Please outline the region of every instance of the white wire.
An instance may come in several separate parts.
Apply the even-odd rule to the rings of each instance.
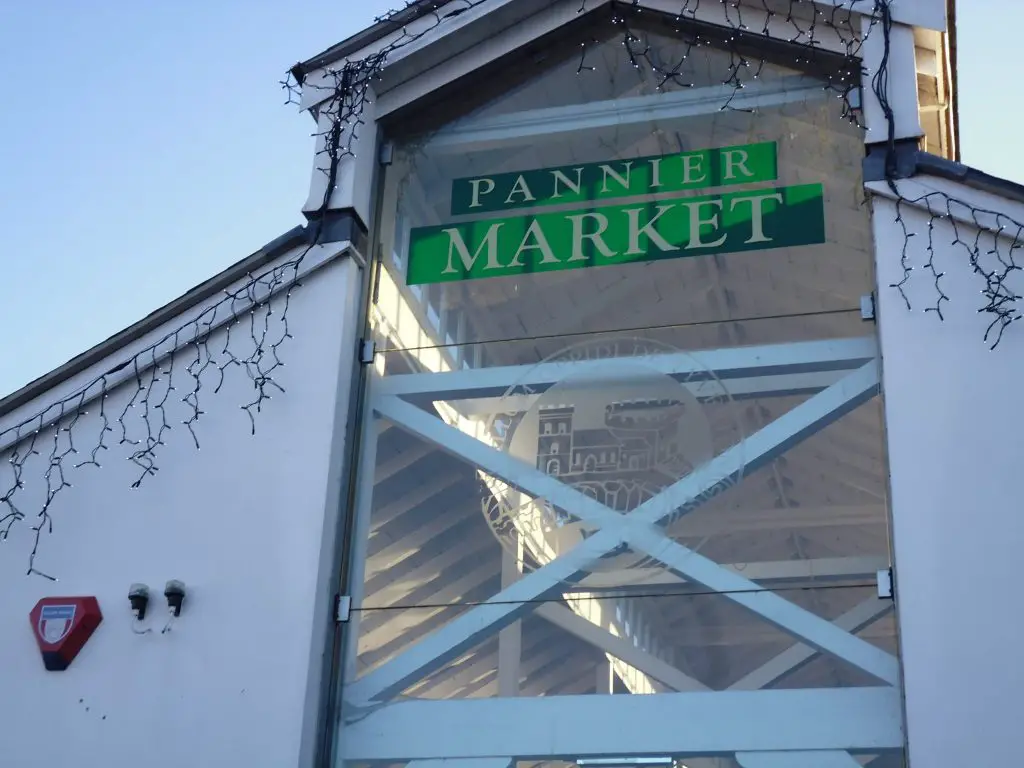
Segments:
[[[161,634],[165,634],[171,631],[172,625],[175,621],[175,616],[172,609],[170,616],[167,622],[161,631]]]
[[[140,620],[134,615],[133,615],[130,626],[133,633],[139,635],[143,635],[153,632],[152,628],[147,628],[143,630],[136,629],[136,625]]]

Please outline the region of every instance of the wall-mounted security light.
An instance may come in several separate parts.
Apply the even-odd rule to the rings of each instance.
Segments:
[[[166,583],[164,593],[169,611],[174,618],[180,615],[185,597],[185,586],[181,581],[175,580],[171,580]]]
[[[147,585],[140,583],[136,583],[131,585],[128,596],[133,614],[138,621],[142,621],[145,617],[147,607],[149,599],[149,590]]]

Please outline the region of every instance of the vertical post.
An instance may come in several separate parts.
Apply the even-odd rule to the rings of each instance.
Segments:
[[[376,166],[377,130],[374,113],[375,98],[369,92],[367,100],[363,100],[359,82],[343,85],[342,80],[350,80],[337,73],[336,93],[319,105],[313,169],[309,195],[302,211],[309,218],[317,218],[322,211],[352,211],[365,231],[371,219],[373,180]],[[329,190],[331,178],[332,155],[337,157],[333,188]],[[356,74],[351,77],[357,79],[363,75]]]
[[[595,690],[597,694],[610,694],[614,693],[614,673],[610,657],[604,655],[599,660],[596,667],[596,683]]]
[[[499,631],[498,640],[498,696],[518,696],[522,640],[521,633],[522,621],[516,621]],[[502,555],[501,587],[505,589],[521,577],[524,554],[522,537],[517,533],[513,533],[515,545],[514,551],[504,548]]]
[[[876,79],[884,61],[887,69],[888,88],[885,96],[893,122],[894,140],[915,139],[923,135],[918,106],[914,28],[893,22],[887,36],[883,22],[878,22],[872,27],[870,18],[865,15],[862,19],[862,33],[866,35],[861,52],[864,64],[861,93],[866,128],[865,144],[885,143],[889,137],[889,117],[875,92]]]
[[[351,540],[344,543],[349,549],[349,577],[351,604],[354,609],[345,628],[345,644],[342,683],[349,683],[356,678],[360,618],[365,589],[365,572],[372,506],[378,437],[381,431],[381,418],[370,408],[366,408],[362,432],[360,454],[357,458],[360,474],[357,488],[355,518]],[[373,376],[371,372],[367,396],[372,395]]]

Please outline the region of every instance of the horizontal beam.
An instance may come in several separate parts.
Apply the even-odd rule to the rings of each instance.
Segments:
[[[713,515],[685,518],[669,530],[675,538],[702,538],[708,536],[723,536],[754,531],[802,531],[814,528],[832,528],[857,527],[875,529],[883,533],[888,520],[884,501],[880,500],[876,504],[856,505],[838,505],[787,507],[757,510],[739,508],[718,510]]]
[[[736,752],[771,752],[783,750],[845,750],[871,753],[903,747],[900,694],[897,688],[829,689],[675,693],[652,696],[601,696],[597,695],[396,702],[344,724],[345,736],[338,744],[342,759],[353,761],[394,761],[452,758],[485,758],[508,755],[519,759],[568,760],[621,756],[686,755],[730,755]]]
[[[410,762],[405,768],[511,768],[513,761],[511,757],[494,757],[496,758],[472,759],[453,759],[445,758],[433,760],[420,760]]]
[[[732,85],[718,85],[663,92],[657,94],[522,111],[516,113],[459,122],[434,134],[425,147],[426,152],[442,150],[457,152],[478,151],[510,144],[526,144],[540,137],[642,123],[649,123],[719,113],[725,103],[736,109],[756,109],[829,98],[821,80],[803,76],[790,76],[776,80],[752,82],[739,91]]]
[[[774,582],[847,579],[869,579],[874,584],[878,571],[888,567],[888,558],[882,556],[831,558],[729,564],[721,566],[754,582]],[[640,569],[599,572],[591,574],[569,591],[594,592],[604,591],[627,592],[641,590],[646,592],[653,588],[677,589],[692,582],[661,567],[651,567]]]
[[[734,757],[742,768],[861,768],[861,763],[846,751],[781,751],[774,752],[740,753]]]
[[[834,384],[843,375],[844,371],[818,371],[793,374],[783,374],[731,379],[723,382],[723,386],[709,385],[707,381],[680,381],[681,385],[692,393],[696,399],[703,401],[722,397],[727,393],[730,398],[736,400],[754,397],[776,397],[814,394]],[[507,413],[526,412],[540,399],[539,394],[467,399],[447,400],[448,404],[465,417]]]
[[[386,376],[375,382],[374,390],[377,395],[418,396],[434,400],[503,397],[513,386],[537,394],[570,377],[576,380],[606,376],[616,361],[656,373],[662,373],[695,387],[702,385],[708,396],[722,395],[714,379],[721,380],[728,391],[732,380],[754,376],[854,370],[877,357],[877,343],[873,338],[864,337],[770,345],[725,348],[713,350],[632,356],[627,352],[623,357],[592,360],[545,362],[533,364],[472,369],[460,371]]]

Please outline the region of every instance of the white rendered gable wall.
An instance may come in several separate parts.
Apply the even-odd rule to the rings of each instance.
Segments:
[[[878,319],[883,359],[883,387],[891,482],[896,594],[904,676],[906,724],[911,765],[932,768],[1019,763],[1019,716],[1024,677],[1018,655],[1022,622],[1016,580],[1024,534],[1020,513],[1020,469],[1024,456],[1019,383],[1024,372],[1024,326],[1015,322],[994,351],[982,341],[991,317],[980,313],[984,280],[972,271],[967,250],[954,239],[972,244],[978,232],[966,207],[952,206],[960,220],[934,219],[921,205],[896,205],[885,183],[872,183],[878,278]],[[1024,219],[1024,205],[930,176],[897,182],[905,199],[940,193],[986,211],[999,212],[1007,232],[999,247],[1005,257],[1020,224]],[[937,299],[925,249],[930,227],[942,289],[950,298],[942,307],[944,322],[931,310]],[[902,281],[904,246],[908,264],[915,268],[904,288],[912,305],[910,312],[893,285]],[[982,261],[992,266],[992,238],[982,240]],[[930,200],[934,211],[945,213],[945,199],[937,195]],[[1024,289],[1019,271],[1007,283],[1019,293]],[[983,226],[996,225],[993,215],[980,215]],[[898,212],[912,237],[906,241]]]
[[[46,490],[43,475],[52,437],[25,472],[25,489],[16,497],[27,516],[0,547],[0,643],[8,662],[3,681],[4,764],[24,768],[89,764],[114,768],[246,765],[273,766],[308,764],[317,712],[322,653],[327,639],[333,534],[356,335],[361,271],[342,244],[313,248],[303,265],[311,270],[289,301],[288,324],[293,337],[279,349],[286,366],[274,374],[283,389],[257,414],[255,436],[242,405],[253,400],[253,386],[242,369],[228,368],[221,392],[213,394],[219,375],[211,368],[203,378],[199,402],[204,413],[195,430],[202,449],[198,451],[182,423],[190,410],[179,401],[190,389],[185,369],[195,355],[181,353],[173,371],[177,389],[168,400],[168,421],[173,425],[158,453],[157,473],[132,490],[140,468],[125,459],[135,447],[122,444],[117,418],[135,389],[134,377],[111,393],[105,408],[114,429],[98,457],[103,468],[83,467],[66,474],[73,487],[62,490],[52,508],[53,535],[43,535],[36,567],[60,580],[25,575],[35,519]],[[105,618],[66,672],[45,672],[27,614],[41,596],[96,595]],[[78,455],[70,463],[87,459],[101,426],[97,402],[73,427]],[[168,616],[163,586],[170,578],[184,581],[187,591],[183,612],[166,634]],[[134,628],[127,594],[133,582],[148,583],[152,594],[146,620]],[[247,313],[232,332],[231,348],[240,359],[251,350]],[[1,430],[54,399],[51,391],[0,422]],[[88,380],[133,354],[124,349],[75,379]],[[126,420],[136,439],[146,431],[135,413]],[[224,348],[223,328],[210,341],[211,350]],[[160,337],[181,318],[149,336]]]

